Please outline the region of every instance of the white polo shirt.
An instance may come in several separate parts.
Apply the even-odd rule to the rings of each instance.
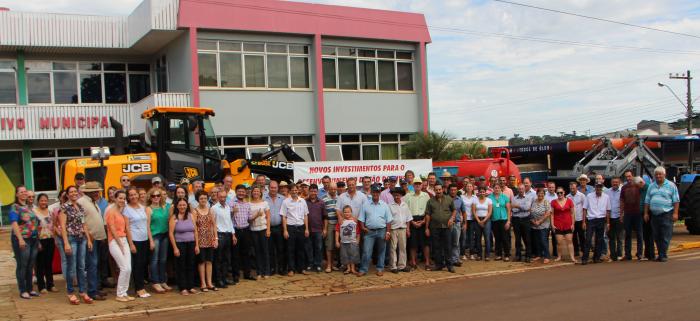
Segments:
[[[304,218],[308,215],[309,211],[306,202],[302,197],[298,197],[296,201],[292,197],[286,198],[282,204],[280,211],[280,216],[286,217],[288,226],[304,226]]]
[[[223,205],[219,201],[210,208],[215,215],[216,222],[217,228],[217,232],[222,233],[235,233],[235,232],[231,216],[231,209],[229,205],[225,204]]]
[[[586,200],[584,207],[587,211],[587,219],[597,219],[606,217],[606,212],[611,209],[611,205],[609,196],[605,193],[602,193],[600,197],[597,196],[595,192],[587,195]]]

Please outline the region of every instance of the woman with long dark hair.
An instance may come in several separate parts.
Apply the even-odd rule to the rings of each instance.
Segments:
[[[36,259],[39,245],[38,238],[39,221],[34,213],[27,203],[27,190],[22,184],[15,187],[15,200],[10,209],[9,218],[12,228],[11,242],[16,262],[16,278],[21,299],[29,299],[33,296],[40,296],[37,292],[33,291],[32,274]]]
[[[192,212],[186,198],[179,198],[174,202],[173,213],[169,221],[169,237],[175,258],[176,277],[179,290],[182,295],[196,294],[198,291],[194,289],[195,255],[199,254],[199,250],[196,223],[196,214]]]
[[[216,225],[215,214],[210,211],[207,192],[202,191],[198,191],[195,196],[198,206],[193,210],[196,215],[196,220],[198,243],[200,252],[197,257],[198,265],[198,270],[200,277],[200,287],[203,292],[214,291],[219,291],[213,286],[212,279],[212,266],[214,251],[218,244],[218,235],[216,229]]]
[[[34,211],[39,223],[39,241],[40,245],[37,257],[35,271],[38,289],[43,295],[49,291],[54,292],[58,291],[54,285],[52,266],[55,248],[54,236],[52,218],[51,214],[48,208],[49,199],[47,194],[42,193],[37,196],[37,206]]]
[[[78,305],[80,301],[74,294],[73,279],[77,277],[79,294],[85,304],[92,304],[93,300],[86,294],[87,281],[87,277],[85,265],[86,251],[92,249],[92,242],[90,234],[85,223],[85,210],[76,202],[80,196],[77,186],[69,186],[66,190],[68,199],[61,207],[61,211],[59,216],[60,226],[62,230],[59,244],[56,245],[63,249],[60,253],[63,263],[64,270],[63,272],[66,283],[69,302],[74,305]]]

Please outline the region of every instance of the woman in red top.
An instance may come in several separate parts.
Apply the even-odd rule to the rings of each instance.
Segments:
[[[562,259],[560,254],[564,252],[564,246],[566,241],[566,247],[571,261],[575,262],[573,246],[573,235],[575,211],[575,207],[573,201],[565,196],[564,190],[561,186],[556,189],[557,199],[551,201],[551,205],[553,212],[553,227],[556,238],[558,252],[560,256],[556,258],[556,262]]]

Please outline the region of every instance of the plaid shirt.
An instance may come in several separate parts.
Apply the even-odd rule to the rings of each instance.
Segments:
[[[244,229],[249,227],[249,219],[251,215],[250,203],[246,201],[239,201],[236,197],[228,202],[228,204],[231,208],[233,212],[233,221],[235,229]]]

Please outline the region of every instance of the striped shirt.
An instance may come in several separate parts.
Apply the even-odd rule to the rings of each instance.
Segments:
[[[333,225],[333,224],[337,224],[338,221],[337,216],[337,211],[336,207],[337,201],[337,195],[334,199],[329,195],[327,195],[322,199],[325,205],[328,219],[328,224]]]
[[[674,210],[674,204],[680,202],[678,190],[675,184],[664,178],[664,182],[660,185],[655,181],[649,185],[646,195],[644,203],[649,206],[652,215],[658,215],[666,213]]]
[[[248,228],[250,224],[248,220],[249,220],[251,216],[251,212],[250,203],[245,201],[240,201],[236,198],[227,204],[232,208],[234,213],[233,216],[234,227],[238,229],[243,229]]]

